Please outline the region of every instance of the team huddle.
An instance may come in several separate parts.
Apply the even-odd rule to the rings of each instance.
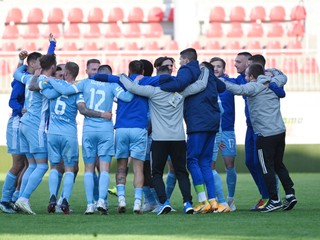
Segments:
[[[234,126],[235,122],[235,95],[242,95],[245,101],[247,124],[245,144],[246,163],[261,196],[251,211],[268,212],[280,209],[291,210],[297,202],[292,180],[283,162],[286,129],[280,111],[280,99],[285,97],[284,87],[288,78],[278,69],[266,69],[264,56],[241,52],[236,56],[235,65],[239,74],[238,78],[231,78],[225,74],[226,63],[222,58],[214,57],[208,62],[198,63],[196,49],[188,48],[180,52],[180,66],[175,77],[172,75],[176,60],[166,56],[157,58],[154,63],[144,59],[130,61],[127,74],[113,75],[110,65],[101,65],[98,59],[88,59],[86,72],[89,77],[78,82],[79,65],[73,61],[58,65],[54,52],[56,41],[50,34],[50,45],[47,54],[20,52],[18,68],[13,74],[12,91],[9,103],[12,113],[7,126],[7,150],[12,156],[13,164],[7,175],[3,186],[0,208],[5,213],[23,212],[29,214],[35,214],[30,205],[29,199],[42,180],[50,165],[49,180],[49,203],[46,210],[50,213],[61,212],[68,215],[71,211],[69,204],[78,171],[78,145],[76,116],[78,112],[84,116],[82,135],[82,150],[84,165],[84,186],[87,204],[84,214],[92,214],[96,211],[108,215],[108,194],[115,194],[118,199],[117,213],[126,213],[126,184],[129,163],[132,161],[134,194],[133,213],[138,214],[151,211],[159,215],[171,212],[170,198],[177,180],[182,197],[182,209],[185,214],[206,213],[219,213],[236,211],[235,194],[237,174],[235,169],[236,141]],[[225,164],[228,195],[225,199],[221,178],[214,167],[220,150]],[[117,160],[116,181],[116,191],[109,187],[111,162],[113,158]],[[189,174],[198,198],[197,203],[193,204]],[[282,202],[278,193],[279,179],[286,195]],[[112,118],[112,108],[115,100],[117,107],[114,125]],[[169,170],[165,184],[162,177],[167,163]],[[26,57],[27,65],[22,64]],[[157,73],[153,77],[154,67]]]

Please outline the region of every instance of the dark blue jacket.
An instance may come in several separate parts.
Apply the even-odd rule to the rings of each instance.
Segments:
[[[25,85],[19,81],[14,79],[11,84],[12,88],[12,91],[10,96],[9,105],[12,110],[12,116],[17,116],[18,114],[21,118],[22,114],[22,110],[24,105],[25,97]]]
[[[186,98],[184,104],[184,117],[187,127],[187,134],[199,132],[218,132],[220,124],[220,111],[218,103],[218,94],[225,91],[226,87],[224,83],[216,77],[212,71],[210,71],[209,76],[208,83],[206,89],[198,94],[192,95]]]

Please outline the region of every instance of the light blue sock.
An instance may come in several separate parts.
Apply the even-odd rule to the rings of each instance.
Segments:
[[[48,181],[50,197],[53,195],[57,196],[59,181],[59,174],[57,170],[58,169],[51,169],[49,175]]]
[[[134,199],[136,200],[137,199],[141,201],[142,200],[142,196],[143,190],[142,188],[135,188],[134,191]]]
[[[9,202],[10,201],[15,190],[15,187],[16,177],[17,176],[13,175],[9,170],[6,176],[4,184],[2,190],[2,197],[1,201],[5,202]]]
[[[87,204],[92,204],[93,202],[93,192],[94,184],[93,173],[91,172],[85,172],[84,177],[84,183],[86,196],[87,200]]]
[[[222,183],[221,177],[220,176],[216,170],[212,170],[213,177],[214,179],[215,189],[215,193],[219,203],[225,203],[226,201],[225,196],[224,198],[224,193]]]
[[[60,188],[63,175],[62,173],[58,172],[58,184],[57,189],[56,196],[58,196],[58,193]]]
[[[74,183],[74,173],[72,172],[65,172],[64,180],[63,185],[63,198],[67,198],[66,199],[69,203],[69,199],[71,195],[73,189]]]
[[[119,184],[116,186],[117,190],[118,199],[122,198],[121,197],[125,198],[125,185],[123,184]]]
[[[22,197],[29,199],[31,195],[35,190],[41,182],[44,175],[47,172],[48,168],[48,164],[46,163],[39,163],[36,168],[32,173],[29,178],[28,182],[23,193],[22,192]]]
[[[16,190],[15,191],[12,197],[11,201],[14,202],[19,198],[19,195],[20,191]]]
[[[105,199],[107,196],[110,179],[110,176],[108,172],[104,171],[103,170],[100,174],[99,187],[99,199]]]
[[[31,163],[33,164],[29,164],[28,167],[23,175],[21,184],[20,189],[19,197],[21,197],[28,182],[28,180],[31,174],[35,169],[37,165],[36,163]]]
[[[94,200],[97,201],[99,198],[99,177],[95,171],[93,173],[94,186],[93,193]]]
[[[171,199],[170,198],[174,190],[176,182],[176,176],[174,172],[169,171],[167,175],[166,184],[166,191],[167,199]]]
[[[236,185],[237,177],[235,168],[227,168],[226,171],[226,179],[228,190],[228,197],[234,198],[232,197],[234,197]]]

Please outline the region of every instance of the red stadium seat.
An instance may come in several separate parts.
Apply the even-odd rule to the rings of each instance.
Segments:
[[[85,51],[98,51],[99,49],[96,42],[90,42],[86,41],[85,43],[84,41],[84,45],[82,50]]]
[[[70,24],[68,28],[65,30],[64,34],[64,38],[78,38],[82,35],[80,33],[80,29],[78,25],[79,24],[74,23],[72,24]]]
[[[247,32],[247,37],[263,37],[264,33],[264,31],[262,25],[263,24],[257,23],[251,23],[249,27],[248,34]]]
[[[46,27],[46,31],[44,36],[42,37],[46,37],[44,38],[48,37],[51,32],[55,38],[59,38],[61,35],[61,31],[59,25],[60,24],[55,23],[51,23],[52,24],[48,24]]]
[[[119,48],[116,42],[106,42],[103,47],[103,50],[108,50],[106,51],[110,50],[108,51],[114,51],[119,50]]]
[[[206,32],[206,37],[213,38],[219,38],[223,36],[224,35],[223,30],[221,23],[215,22],[211,23],[210,23],[209,27]]]
[[[99,38],[101,36],[101,32],[100,29],[99,24],[95,23],[91,23],[90,25],[89,23],[89,28],[88,33],[87,31],[84,35],[84,38]]]
[[[163,29],[161,24],[157,22],[152,23],[148,24],[147,29],[145,33],[145,37],[152,37],[159,38],[163,36]]]
[[[285,74],[293,74],[298,73],[298,65],[297,60],[293,55],[292,57],[288,57],[284,59],[282,68],[281,69],[284,73]]]
[[[17,50],[16,47],[15,43],[13,42],[6,42],[2,43],[1,51],[15,51]]]
[[[233,37],[231,38],[236,37],[234,38],[238,37],[242,37],[243,35],[243,31],[242,26],[240,22],[233,22],[235,23],[231,23],[231,25],[229,31],[226,36],[229,37]]]
[[[11,74],[10,65],[8,61],[6,60],[0,60],[0,74],[5,77],[8,77],[8,74]]]
[[[30,24],[26,25],[26,28],[23,34],[22,35],[23,38],[30,39],[38,39],[40,37],[40,33],[39,29],[38,24]]]
[[[147,21],[150,22],[162,22],[164,17],[164,13],[162,8],[158,7],[154,7],[149,10],[148,15]]]
[[[89,12],[87,21],[90,23],[102,23],[104,18],[103,10],[100,8],[96,7],[92,9],[91,8]]]
[[[261,21],[261,22],[265,21],[266,17],[266,11],[264,7],[262,6],[255,6],[251,9],[250,16],[250,21],[256,22],[257,21]]]
[[[291,23],[291,24],[287,33],[288,35],[288,37],[303,37],[305,33],[305,27],[303,23],[301,22],[295,22]]]
[[[48,23],[63,23],[64,21],[64,13],[62,9],[60,8],[53,8],[51,9],[50,9],[47,20]]]
[[[229,18],[231,22],[244,22],[245,20],[246,15],[244,7],[240,6],[234,6],[236,7],[232,7],[230,13]]]
[[[270,21],[275,22],[285,21],[286,17],[286,15],[285,8],[282,6],[275,6],[271,8],[269,16]]]
[[[5,22],[6,23],[10,23],[12,22],[16,24],[17,23],[21,23],[22,21],[23,16],[22,12],[20,8],[11,8],[7,14],[7,16]]]
[[[2,36],[3,39],[18,39],[19,37],[19,30],[17,26],[18,25],[6,25]]]
[[[282,47],[280,41],[274,40],[270,40],[272,41],[268,41],[266,45],[266,49],[271,50],[282,49]]]
[[[314,74],[319,73],[319,67],[315,58],[311,57],[306,57],[308,58],[305,58],[303,63],[300,69],[300,72],[303,74]]]
[[[267,36],[268,37],[283,37],[284,35],[284,29],[282,24],[280,23],[274,23],[270,24],[268,29]]]
[[[26,50],[30,53],[31,52],[37,51],[38,50],[37,45],[34,41],[23,41],[21,48],[21,50]],[[47,45],[48,47],[48,44]]]
[[[172,40],[168,41],[165,43],[164,50],[178,50],[179,48],[178,44],[175,40]]]
[[[147,50],[160,50],[160,48],[157,41],[147,41],[145,44],[144,48],[142,49]]]
[[[293,41],[289,41],[286,47],[287,49],[291,49],[296,50],[302,49],[302,45],[301,41],[291,40]]]
[[[174,8],[170,8],[169,15],[168,16],[168,20],[169,22],[173,22],[174,20]]]
[[[240,50],[241,48],[240,42],[235,40],[230,40],[232,41],[227,41],[225,48],[225,49],[232,50]]]
[[[191,43],[190,47],[196,49],[197,50],[201,50],[202,48],[202,47],[199,41],[195,41]]]
[[[248,41],[245,46],[245,49],[249,50],[247,51],[250,52],[254,54],[261,54],[262,50],[261,42],[256,40],[257,41]]]
[[[205,44],[205,49],[208,50],[220,50],[221,48],[219,41],[207,41],[206,46]]]
[[[125,37],[132,38],[137,38],[141,37],[141,31],[139,23],[128,23],[130,24],[126,24],[123,34]]]
[[[291,10],[290,17],[291,20],[304,20],[306,19],[306,15],[307,15],[305,7],[301,5],[296,5],[298,6],[294,6]]]
[[[225,11],[224,7],[220,6],[216,6],[212,8],[211,8],[209,20],[209,22],[221,22],[225,21],[226,14]]]
[[[122,35],[121,30],[118,24],[116,23],[109,23],[106,27],[106,31],[104,35],[107,38],[120,38]]]
[[[65,51],[76,51],[78,50],[77,46],[75,42],[71,42],[67,41],[68,42],[64,42],[62,50]]]
[[[129,42],[125,42],[124,46],[124,50],[139,50],[139,48],[137,44],[137,42],[133,42],[127,41]]]
[[[30,10],[28,14],[27,21],[29,24],[32,23],[42,23],[43,21],[43,12],[41,8],[34,8]]]
[[[136,23],[143,22],[144,14],[143,10],[141,9],[143,8],[137,7],[133,7],[133,8],[129,10],[128,17],[128,22],[132,23]]]
[[[112,22],[112,23],[114,22],[123,21],[124,17],[124,13],[122,8],[118,7],[113,7],[115,8],[110,9],[108,17],[108,22]]]
[[[70,9],[70,10],[68,14],[68,21],[71,23],[82,23],[84,18],[83,10],[80,8],[74,8]]]

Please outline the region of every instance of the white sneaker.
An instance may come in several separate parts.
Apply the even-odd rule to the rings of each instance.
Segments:
[[[94,214],[95,209],[94,208],[94,204],[89,204],[88,203],[87,208],[84,214],[87,215],[89,215]]]
[[[236,211],[236,208],[234,199],[228,199],[228,204],[230,208],[231,213],[232,212]]]
[[[143,212],[141,208],[141,200],[139,199],[135,199],[134,203],[133,212],[137,214],[142,214]]]
[[[33,215],[37,214],[33,212],[30,206],[29,201],[24,201],[20,199],[18,199],[15,204],[22,212],[32,215]]]
[[[55,212],[58,213],[63,213],[63,212],[60,207],[62,205],[58,205],[58,203],[55,207]]]
[[[125,213],[126,209],[126,205],[125,198],[121,199],[118,201],[118,213]]]
[[[148,212],[152,211],[159,206],[157,205],[159,204],[151,204],[147,202],[146,201],[143,205],[142,210],[143,208],[143,212]]]
[[[100,213],[104,215],[108,214],[108,208],[106,206],[105,201],[100,199],[99,201],[98,199],[97,205],[97,209]]]
[[[97,206],[98,202],[99,201],[94,201],[93,203],[94,207],[94,211],[97,212],[98,212]]]
[[[152,209],[152,213],[158,213],[160,211],[161,207],[161,205],[157,205],[156,208],[155,207],[153,211]]]

